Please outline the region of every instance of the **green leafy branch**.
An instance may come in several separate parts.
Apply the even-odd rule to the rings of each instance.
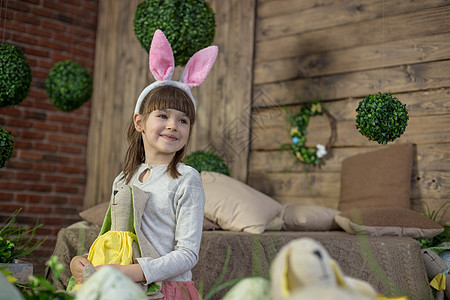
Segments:
[[[28,255],[45,242],[46,238],[41,241],[37,241],[33,242],[36,230],[44,224],[38,224],[30,229],[26,229],[17,225],[16,222],[16,217],[21,210],[21,207],[10,216],[1,224],[0,235],[0,263],[9,263],[18,258]],[[28,235],[28,239],[24,237]]]
[[[184,160],[184,163],[196,169],[199,173],[203,171],[211,171],[219,173],[226,175],[230,175],[229,169],[223,159],[219,155],[214,152],[203,150],[199,150],[194,152],[193,152],[186,156]]]
[[[450,242],[450,227],[445,227],[444,231],[437,235],[431,238],[425,239],[420,239],[419,241],[422,249],[423,248],[432,248],[438,246],[442,243],[446,242]],[[446,200],[437,210],[431,210],[429,206],[426,202],[422,201],[424,203],[426,210],[425,212],[421,212],[421,214],[436,222],[437,218],[439,214],[443,208],[450,204],[450,200]]]

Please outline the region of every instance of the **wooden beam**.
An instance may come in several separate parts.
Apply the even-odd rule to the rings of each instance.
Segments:
[[[257,41],[255,47],[255,62],[261,62],[292,57],[296,57],[304,55],[356,47],[364,45],[377,45],[397,40],[402,40],[414,37],[426,36],[448,32],[450,31],[450,6],[441,6],[383,18],[370,19],[363,22],[351,22],[344,25],[303,32],[298,34],[284,35],[273,35],[270,39]],[[323,22],[327,17],[324,13],[319,20]],[[412,2],[389,1],[392,2],[405,3],[409,6]],[[424,3],[429,1],[419,1]]]
[[[421,144],[432,143],[440,143],[447,142],[450,135],[450,115],[444,115],[439,117],[431,116],[416,117],[409,120],[408,125],[403,135],[396,142]],[[274,150],[279,148],[282,144],[291,142],[291,138],[289,135],[289,125],[285,122],[285,126],[269,127],[252,127],[252,150]],[[358,132],[355,121],[345,121],[337,123],[337,137],[334,147],[355,146],[369,146],[377,143],[369,140]],[[317,144],[326,144],[330,135],[330,129],[324,117],[316,117],[311,119],[308,127],[307,146],[313,147]]]
[[[247,169],[249,149],[252,90],[252,78],[254,42],[254,30],[255,0],[236,0],[230,1],[212,0],[208,1],[215,12],[217,24],[215,42],[219,47],[219,53],[218,58],[206,81],[196,89],[195,96],[198,101],[197,124],[191,140],[190,151],[201,150],[205,149],[216,152],[224,159],[231,171],[231,176],[245,182],[247,177]]]
[[[347,158],[355,155],[381,149],[387,146],[381,145],[373,145],[370,147],[352,147],[332,148],[329,154],[323,160],[324,164],[320,166],[305,165],[297,161],[291,152],[275,150],[269,151],[252,151],[250,158],[250,166],[249,173],[285,173],[320,172],[340,173],[342,161]],[[413,166],[413,173],[418,174],[422,172],[435,171],[444,171],[450,169],[450,146],[448,142],[441,144],[423,144],[415,145],[415,158]],[[411,177],[417,179],[416,174]]]
[[[132,116],[136,99],[143,88],[150,83],[148,67],[148,54],[140,45],[134,34],[133,26],[134,14],[139,0],[122,1],[108,0],[99,0],[99,6],[97,35],[96,44],[96,53],[91,115],[87,156],[88,160],[87,167],[87,181],[84,206],[89,207],[110,199],[113,180],[123,168],[123,162],[127,144],[125,133],[125,129]]]
[[[450,33],[444,33],[435,35],[394,41],[383,44],[373,45],[366,45],[357,47],[314,54],[293,58],[289,58],[257,63],[255,64],[254,75],[254,84],[259,84],[283,81],[300,78],[315,77],[335,74],[384,68],[396,66],[444,60],[450,57]]]
[[[325,28],[336,27],[344,24],[365,22],[376,18],[389,17],[423,10],[449,4],[447,0],[433,0],[408,2],[400,1],[366,0],[328,1],[299,1],[285,1],[285,3],[278,4],[276,9],[273,10],[274,17],[268,17],[268,14],[264,14],[264,18],[260,16],[256,33],[256,39],[259,41],[266,39],[271,39]],[[272,7],[276,4],[268,2],[257,12],[267,12],[266,5]],[[284,14],[279,13],[284,10]],[[309,5],[304,2],[309,2]]]
[[[435,88],[450,87],[450,60],[441,61],[387,68],[383,69],[357,72],[326,76],[320,78],[295,80],[269,84],[258,85],[254,87],[253,106],[254,108],[262,107],[293,104],[321,99],[333,100],[347,98],[361,98],[369,94],[377,93],[379,91],[394,93],[410,92]]]

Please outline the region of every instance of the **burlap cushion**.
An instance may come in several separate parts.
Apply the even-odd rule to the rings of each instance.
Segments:
[[[377,207],[395,207],[410,208],[410,186],[414,149],[413,144],[401,144],[374,151],[357,155],[344,159],[342,163],[341,176],[340,200],[338,210],[345,211],[356,208]]]
[[[83,211],[79,213],[80,217],[84,220],[96,225],[101,226],[102,226],[104,218],[108,209],[109,205],[109,201],[107,201],[94,206]]]

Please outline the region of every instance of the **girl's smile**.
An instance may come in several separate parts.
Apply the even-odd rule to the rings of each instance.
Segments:
[[[172,135],[160,135],[165,139],[166,139],[170,141],[174,141],[178,139],[174,136]]]

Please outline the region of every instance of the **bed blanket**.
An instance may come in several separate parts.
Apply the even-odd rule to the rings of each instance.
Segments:
[[[420,246],[416,240],[406,237],[370,237],[350,235],[342,231],[322,232],[307,232],[297,231],[293,232],[279,231],[268,232],[258,235],[241,232],[216,230],[203,232],[198,264],[193,268],[193,279],[196,286],[205,297],[214,287],[237,278],[252,276],[263,276],[268,277],[270,264],[279,249],[290,241],[302,237],[310,237],[321,243],[327,250],[332,258],[336,260],[345,275],[367,281],[381,294],[385,296],[407,296],[412,300],[420,300],[433,299],[422,257]],[[81,225],[60,229],[53,255],[58,255],[60,262],[66,266],[60,279],[57,284],[58,288],[65,289],[71,274],[69,268],[70,259],[74,256],[88,252],[90,246],[97,236],[100,230],[98,226],[89,226],[79,221]],[[220,299],[230,287],[216,292],[211,299]],[[47,269],[47,277],[52,276]]]

